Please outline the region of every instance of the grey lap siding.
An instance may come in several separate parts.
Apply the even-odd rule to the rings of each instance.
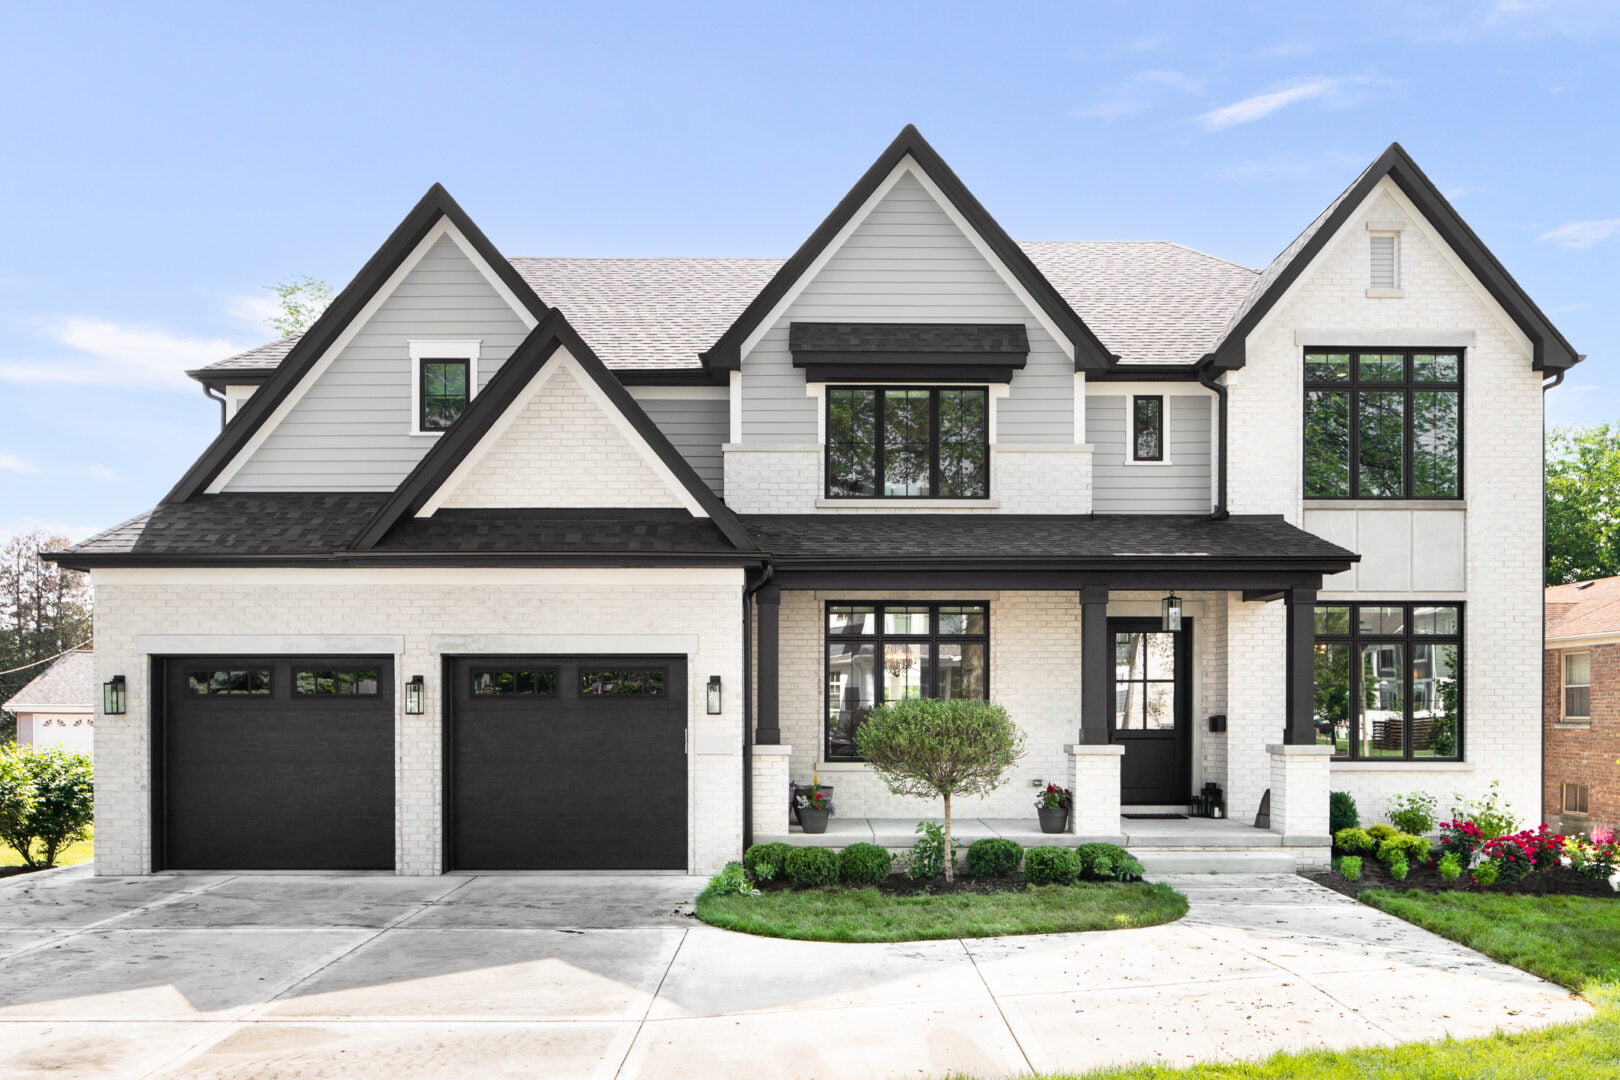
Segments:
[[[1086,439],[1092,445],[1093,511],[1099,513],[1208,513],[1213,504],[1211,489],[1211,397],[1207,395],[1170,395],[1165,398],[1167,464],[1127,464],[1126,395],[1098,393],[1093,387],[1086,398]]]
[[[745,358],[743,381],[743,440],[750,444],[808,444],[817,442],[816,400],[807,396],[803,372],[793,367],[788,349],[788,324],[794,320],[837,321],[1026,323],[1031,347],[1026,367],[1015,375],[1007,398],[997,401],[998,441],[1008,443],[1071,442],[1073,437],[1073,363],[959,228],[912,175],[906,175],[888,193]]]
[[[729,402],[725,399],[661,399],[641,400],[637,402],[704,481],[718,494],[723,492],[723,463],[721,446],[729,439]]]
[[[524,324],[451,238],[440,238],[226,486],[225,491],[328,490],[393,491],[432,444],[435,437],[409,435],[412,369],[407,342],[412,339],[477,339],[482,342],[477,384],[482,387],[527,334]]]

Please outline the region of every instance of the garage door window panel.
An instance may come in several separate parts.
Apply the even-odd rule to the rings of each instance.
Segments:
[[[208,697],[268,697],[272,691],[272,674],[268,669],[193,669],[186,673],[186,692],[189,696]]]
[[[556,693],[558,671],[554,668],[540,669],[508,670],[475,669],[471,673],[471,692],[477,696],[508,696],[553,697]]]
[[[580,673],[580,696],[585,697],[598,697],[663,698],[667,696],[665,669],[582,669]]]
[[[377,668],[347,669],[297,669],[294,674],[293,689],[295,696],[306,697],[376,697],[380,695],[380,682]]]

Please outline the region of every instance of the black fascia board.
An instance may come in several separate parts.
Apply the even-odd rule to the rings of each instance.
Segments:
[[[1532,370],[1566,370],[1583,359],[1556,328],[1398,143],[1392,143],[1339,199],[1312,235],[1204,361],[1219,370],[1233,370],[1245,366],[1247,337],[1386,175],[1388,175],[1532,342]]]
[[[1014,372],[1026,367],[1027,355],[1001,352],[971,353],[828,352],[801,351],[793,354],[792,365],[804,370],[808,382],[891,382],[913,380],[949,382],[1011,382]]]
[[[1074,347],[1076,370],[1105,370],[1119,358],[1107,349],[1022,249],[1009,236],[911,123],[907,125],[722,335],[701,357],[707,367],[730,371],[740,369],[742,342],[756,329],[906,155],[911,156],[999,258]]]
[[[211,390],[221,390],[228,386],[251,385],[261,385],[274,375],[276,368],[251,369],[196,369],[187,371],[186,375]]]
[[[1176,382],[1181,381],[1198,382],[1199,370],[1197,364],[1142,364],[1132,365],[1120,364],[1106,371],[1085,373],[1086,382]]]
[[[371,551],[397,523],[421,509],[560,348],[568,351],[739,551],[757,551],[756,545],[735,515],[708,487],[624,387],[572,328],[560,310],[553,309],[534,329],[456,421],[437,440],[351,544],[351,551]]]
[[[728,372],[696,368],[653,369],[633,369],[609,368],[615,378],[624,386],[726,386],[729,381]]]
[[[114,553],[91,554],[65,551],[42,553],[40,557],[69,569],[84,571],[107,568],[165,568],[430,567],[587,567],[592,568],[709,566],[754,568],[767,562],[764,554],[739,552],[656,552],[634,553],[574,552],[358,552],[350,551],[304,555],[209,555]]]
[[[434,183],[372,257],[299,340],[261,388],[242,407],[165,498],[166,503],[182,502],[200,493],[245,446],[260,427],[344,331],[441,218],[448,218],[536,320],[543,320],[549,309],[440,183]]]

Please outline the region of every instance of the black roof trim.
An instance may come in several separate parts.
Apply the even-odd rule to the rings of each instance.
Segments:
[[[700,386],[704,387],[725,386],[729,383],[727,372],[701,369],[608,369],[625,386]]]
[[[560,310],[553,309],[526,338],[463,413],[426,453],[351,544],[351,551],[368,551],[381,542],[391,529],[421,508],[561,347],[568,351],[739,551],[756,552],[756,545],[735,515],[712,491],[623,386],[572,328]]]
[[[1011,357],[1026,356],[1029,351],[1027,328],[1021,323],[976,324],[970,323],[874,323],[793,321],[789,328],[789,351],[794,354],[861,354],[885,357],[895,354],[938,355],[946,357],[962,354],[975,355],[1003,354]]]
[[[1197,382],[1199,378],[1199,366],[1190,364],[1122,364],[1104,372],[1086,372],[1085,377],[1088,382],[1175,382],[1180,381]]]
[[[1024,252],[1008,235],[912,124],[908,124],[726,331],[702,357],[706,367],[728,370],[740,369],[742,342],[753,332],[892,171],[908,154],[915,160],[1075,347],[1076,370],[1106,369],[1117,359],[1086,325]]]
[[[220,390],[227,386],[238,385],[261,385],[274,375],[276,368],[219,370],[202,369],[187,370],[186,375],[211,390]]]
[[[1339,198],[1300,248],[1204,360],[1216,369],[1229,370],[1244,367],[1247,336],[1386,175],[1391,178],[1533,343],[1533,370],[1565,370],[1583,359],[1482,242],[1399,143],[1392,143]]]
[[[441,218],[448,218],[537,321],[545,318],[548,308],[440,183],[435,183],[410,211],[398,227],[290,351],[260,390],[247,401],[163,501],[182,502],[204,491],[224,467],[248,444],[249,440]]]
[[[540,552],[536,553],[496,552],[486,553],[405,551],[396,553],[368,551],[305,555],[192,555],[92,554],[65,551],[40,553],[42,558],[70,569],[84,571],[107,568],[183,568],[416,567],[572,567],[603,568],[640,567],[754,567],[768,561],[763,553],[657,552],[601,553]]]

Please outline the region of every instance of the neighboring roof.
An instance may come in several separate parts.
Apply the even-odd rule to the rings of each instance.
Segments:
[[[1378,158],[1272,261],[1234,312],[1210,353],[1216,367],[1227,369],[1243,367],[1246,337],[1385,176],[1392,180],[1532,342],[1534,370],[1564,370],[1582,359],[1398,143],[1394,143]]]
[[[1620,635],[1620,576],[1550,587],[1545,590],[1545,636],[1548,641],[1608,634]]]
[[[188,373],[194,378],[202,378],[211,375],[241,371],[260,373],[271,371],[283,361],[300,339],[301,335],[293,334],[212,363]]]
[[[46,667],[2,707],[12,712],[35,711],[48,708],[93,709],[96,698],[93,650],[83,649],[67,653]]]
[[[1360,556],[1292,525],[1279,516],[1232,516],[1223,520],[1186,515],[843,514],[743,515],[743,522],[763,548],[780,562],[882,559],[922,560],[967,558],[991,563],[1009,559],[1071,560],[1079,562],[1213,558],[1261,563],[1287,561],[1340,564],[1344,570]]]

